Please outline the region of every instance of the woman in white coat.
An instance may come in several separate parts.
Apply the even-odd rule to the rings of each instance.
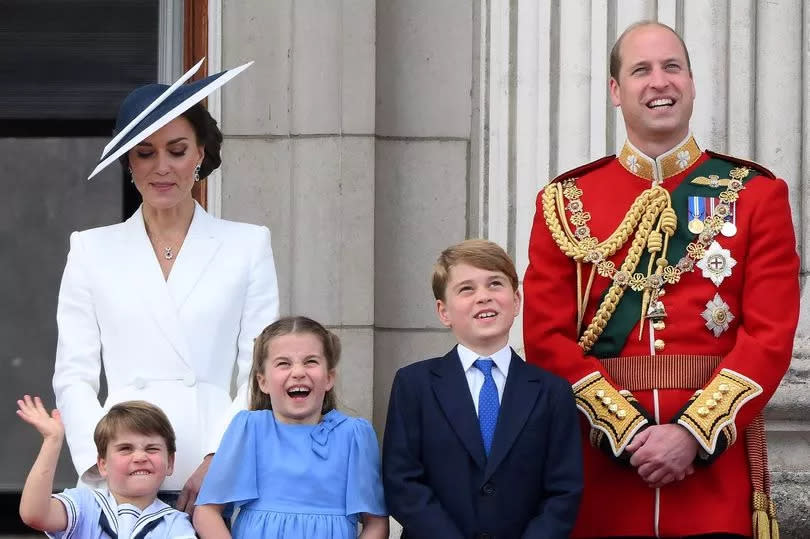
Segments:
[[[253,340],[264,327],[278,318],[278,288],[268,228],[222,220],[210,216],[191,198],[192,185],[220,165],[221,131],[199,101],[248,66],[229,70],[189,84],[183,84],[200,67],[200,63],[173,85],[149,85],[136,89],[123,101],[116,123],[116,136],[108,145],[91,177],[110,163],[120,159],[143,198],[142,206],[124,223],[73,233],[57,306],[58,341],[53,382],[57,406],[61,412],[73,462],[82,483],[98,483],[93,431],[97,422],[111,405],[128,399],[143,399],[162,407],[178,435],[175,471],[162,485],[166,498],[178,497],[177,507],[191,512],[207,463],[232,415],[245,405]],[[102,406],[97,397],[103,364],[109,395]],[[237,397],[230,399],[234,371]]]

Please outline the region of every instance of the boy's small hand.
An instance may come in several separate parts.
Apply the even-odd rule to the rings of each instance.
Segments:
[[[23,399],[17,401],[19,409],[16,412],[19,417],[36,428],[42,435],[46,439],[56,439],[61,441],[64,436],[64,428],[59,411],[55,408],[49,415],[40,398],[24,395]]]

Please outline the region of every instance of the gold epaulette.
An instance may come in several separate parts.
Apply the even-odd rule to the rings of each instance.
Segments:
[[[702,391],[698,391],[676,422],[688,429],[695,437],[704,451],[710,455],[714,454],[721,432],[725,437],[728,446],[733,444],[737,436],[734,420],[739,410],[744,404],[762,393],[762,387],[749,378],[729,369],[722,369],[708,384]]]
[[[612,453],[616,458],[620,455],[637,431],[649,422],[632,403],[634,399],[629,391],[615,389],[597,370],[572,385],[577,407],[587,417],[591,427],[603,433],[608,439]]]

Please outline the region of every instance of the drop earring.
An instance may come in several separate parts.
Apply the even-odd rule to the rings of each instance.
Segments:
[[[197,164],[195,168],[193,177],[195,182],[201,181],[200,180],[200,174],[201,164]]]
[[[134,174],[131,168],[129,166],[127,170],[131,178],[130,180],[134,185],[135,181]]]

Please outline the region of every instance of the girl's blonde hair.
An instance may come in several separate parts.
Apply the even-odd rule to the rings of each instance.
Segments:
[[[282,318],[265,328],[254,341],[253,359],[250,376],[249,410],[272,410],[270,396],[262,392],[259,386],[257,374],[263,371],[264,362],[267,358],[267,348],[270,341],[274,338],[290,334],[312,334],[320,340],[329,371],[334,371],[339,363],[341,348],[339,337],[315,321],[302,315]],[[322,409],[322,415],[337,407],[337,395],[334,387],[325,393]]]

